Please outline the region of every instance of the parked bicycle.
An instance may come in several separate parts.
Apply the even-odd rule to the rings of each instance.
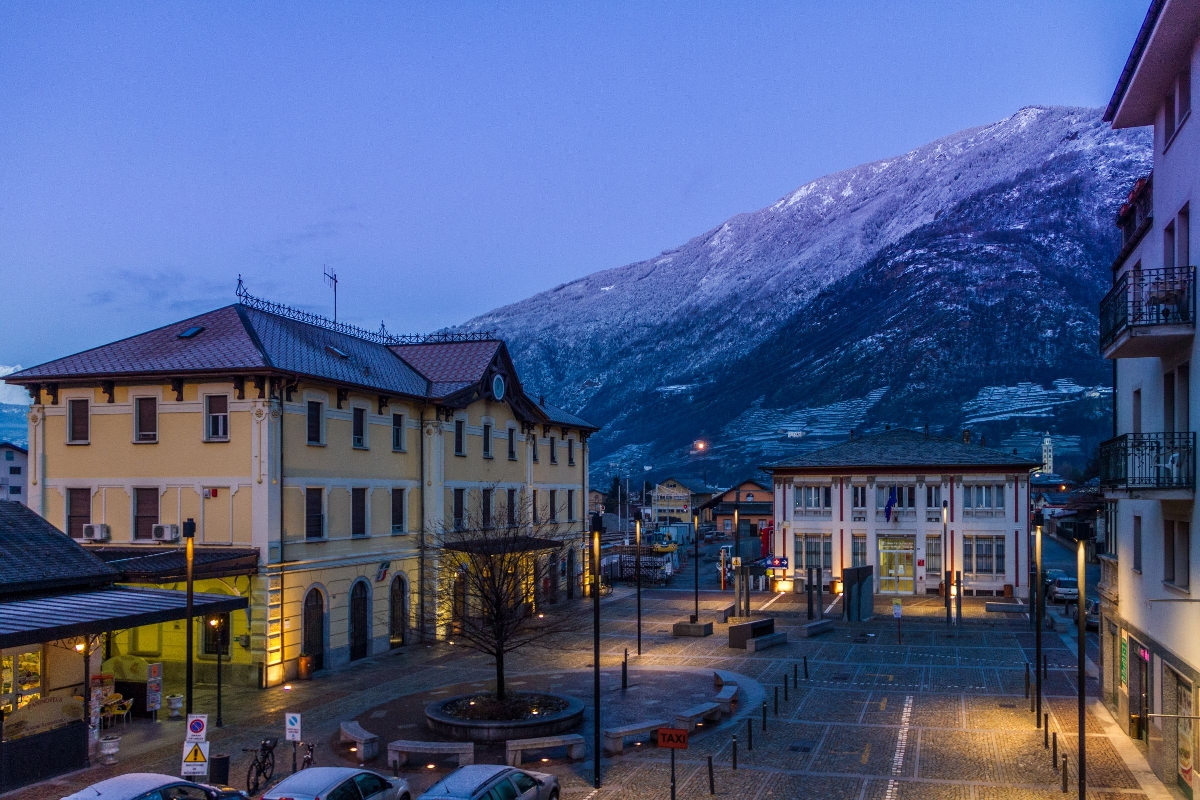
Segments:
[[[253,752],[255,756],[248,769],[247,776],[247,792],[252,795],[258,792],[261,785],[265,785],[273,775],[275,764],[274,750],[279,740],[274,737],[263,739],[260,748],[244,748],[242,752]]]
[[[299,769],[304,769],[314,765],[314,751],[317,744],[316,742],[310,742],[306,744],[306,751],[302,759]]]

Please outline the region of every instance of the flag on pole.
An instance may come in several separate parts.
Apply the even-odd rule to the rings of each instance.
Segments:
[[[889,522],[891,521],[892,509],[896,505],[897,499],[896,487],[894,485],[890,490],[889,496],[885,506],[885,519]]]

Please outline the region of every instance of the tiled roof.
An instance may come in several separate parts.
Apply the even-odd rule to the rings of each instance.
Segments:
[[[118,576],[117,572],[23,504],[9,501],[0,501],[0,596],[62,588],[74,588],[112,583]]]
[[[895,429],[861,437],[766,466],[765,470],[866,468],[945,467],[1009,467],[1026,470],[1038,467],[1040,463],[978,445],[926,434],[906,429]]]
[[[6,442],[0,442],[0,449],[11,449],[19,452],[23,454],[27,454],[27,449],[21,446],[14,443],[5,441]]]
[[[595,430],[599,430],[596,426],[573,414],[543,401],[537,407],[548,416],[551,423]]]
[[[498,340],[467,342],[446,342],[392,346],[391,350],[413,368],[428,379],[431,383],[430,394],[434,397],[445,397],[482,380],[487,369],[492,363],[501,344]]]

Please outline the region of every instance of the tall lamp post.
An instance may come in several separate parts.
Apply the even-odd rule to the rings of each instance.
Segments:
[[[1042,694],[1043,690],[1042,651],[1042,641],[1044,622],[1044,593],[1042,575],[1042,526],[1038,525],[1035,530],[1036,591],[1037,595],[1035,612],[1036,618],[1035,644],[1036,706],[1036,725],[1040,729],[1042,720]]]
[[[601,758],[600,699],[600,573],[599,569],[601,549],[600,540],[602,521],[600,515],[594,515],[592,522],[592,565],[593,571],[592,582],[594,630],[593,677],[593,709],[594,787],[599,788],[601,784],[600,762]]]
[[[642,647],[641,589],[642,570],[641,565],[641,519],[635,521],[635,574],[636,596],[636,617],[637,655],[641,655]]]
[[[1077,573],[1078,597],[1076,608],[1078,627],[1077,654],[1078,708],[1078,800],[1086,800],[1086,738],[1085,734],[1086,688],[1085,654],[1086,642],[1086,574],[1085,543],[1080,539],[1077,544]]]
[[[216,696],[216,719],[215,726],[219,728],[223,726],[222,715],[222,654],[224,647],[224,634],[225,630],[220,614],[209,619],[209,624],[214,630],[217,651],[216,674],[217,687]]]
[[[947,558],[950,552],[950,547],[948,537],[948,501],[943,499],[941,513],[943,526],[942,549],[942,567],[950,567]],[[944,589],[946,616],[947,625],[951,624],[951,573],[949,569],[943,569],[944,577]]]
[[[693,624],[698,623],[699,617],[699,548],[698,525],[698,514],[693,513],[694,564],[694,594],[695,600],[694,609],[694,613],[691,621]]]
[[[194,584],[193,576],[194,560],[194,539],[196,527],[194,519],[189,518],[184,522],[182,534],[185,540],[186,566],[186,622],[185,647],[186,714],[193,714],[193,666],[194,644],[193,606]]]

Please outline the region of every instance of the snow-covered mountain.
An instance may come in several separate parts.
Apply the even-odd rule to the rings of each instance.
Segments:
[[[1108,429],[1109,369],[1097,352],[1097,306],[1110,281],[1109,268],[1120,246],[1112,217],[1133,181],[1151,170],[1150,138],[1146,131],[1112,131],[1092,109],[1030,107],[994,124],[962,131],[905,154],[817,179],[762,210],[745,213],[650,260],[596,273],[478,317],[462,327],[496,330],[507,339],[528,385],[549,391],[552,400],[604,426],[591,448],[597,478],[618,469],[731,477],[765,461],[863,429],[892,423],[956,432],[962,424],[987,433],[990,443],[1027,447],[1049,429],[1067,449],[1089,451]],[[690,445],[699,438],[712,443],[700,461]]]

